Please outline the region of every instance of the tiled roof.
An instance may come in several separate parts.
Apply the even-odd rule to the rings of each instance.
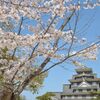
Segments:
[[[61,93],[61,95],[70,96],[75,95],[73,96],[78,95],[89,95],[91,93],[89,92],[79,92],[75,93],[71,92],[73,93]]]
[[[93,86],[83,87],[73,86],[72,89],[96,89],[97,87],[98,86]]]
[[[76,72],[92,72],[92,69],[91,68],[83,67],[85,68],[80,68],[76,69]]]
[[[83,76],[96,76],[95,72],[94,74],[83,74],[73,75],[74,78],[79,78]]]
[[[95,79],[86,78],[85,81],[90,82],[100,82],[100,78],[93,78]],[[76,79],[73,79],[69,80],[71,83],[80,82],[84,81],[81,79],[78,79],[74,80]]]

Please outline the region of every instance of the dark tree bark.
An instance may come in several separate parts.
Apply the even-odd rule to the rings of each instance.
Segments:
[[[18,96],[13,93],[13,91],[6,89],[5,90],[1,90],[0,93],[0,100],[18,100]]]

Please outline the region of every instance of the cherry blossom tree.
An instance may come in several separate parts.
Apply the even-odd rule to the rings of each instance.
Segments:
[[[16,100],[16,99],[22,92],[25,88],[30,88],[30,90],[34,90],[34,86],[38,86],[37,87],[41,85],[41,80],[43,80],[46,72],[52,68],[63,63],[63,62],[68,61],[78,66],[83,66],[83,65],[79,63],[78,59],[88,59],[95,60],[97,56],[97,52],[100,45],[99,46],[100,41],[95,41],[97,42],[92,43],[81,49],[73,50],[73,46],[78,45],[78,46],[82,46],[82,44],[86,43],[86,39],[84,37],[82,38],[78,38],[76,32],[77,25],[79,16],[78,13],[80,9],[92,9],[96,7],[96,6],[100,6],[100,1],[98,0],[93,2],[89,0],[83,1],[82,2],[78,0],[79,1],[67,0],[0,0],[0,27],[1,25],[0,32],[0,85],[1,83],[0,90],[0,100]],[[67,27],[68,24],[72,19],[74,15],[76,19],[74,23],[73,22],[74,27],[73,29]]]

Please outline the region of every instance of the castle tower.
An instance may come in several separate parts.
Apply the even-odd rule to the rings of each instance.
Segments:
[[[97,78],[96,74],[94,73],[93,72],[91,68],[83,67],[81,68],[76,69],[76,73],[78,74],[72,76],[72,79],[68,80],[70,81],[70,84],[64,84],[63,87],[63,92],[59,92],[55,93],[56,97],[55,95],[55,99],[52,100],[91,100],[92,98],[96,98],[96,96],[92,96],[90,93],[90,92],[95,91],[100,91],[100,78]]]

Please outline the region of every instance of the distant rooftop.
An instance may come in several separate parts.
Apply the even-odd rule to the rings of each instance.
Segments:
[[[75,69],[77,73],[86,72],[92,72],[92,68],[84,67],[80,67],[82,68]]]

